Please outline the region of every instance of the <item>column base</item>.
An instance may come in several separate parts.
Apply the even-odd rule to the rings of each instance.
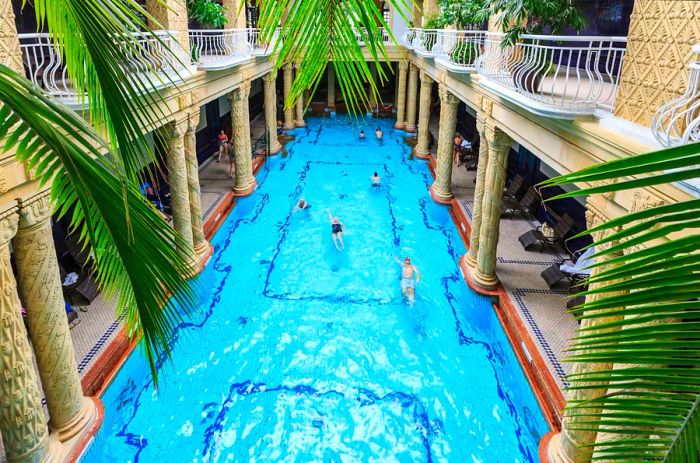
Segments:
[[[302,128],[306,127],[306,125],[305,121],[301,120],[302,121],[295,121],[294,126],[297,128]]]
[[[95,404],[90,398],[83,397],[83,403],[80,411],[73,419],[59,428],[55,428],[49,423],[51,434],[58,438],[60,442],[65,442],[71,439],[89,427],[90,423],[94,420],[97,415]]]
[[[269,155],[275,155],[282,151],[282,146],[279,142],[277,138],[275,136],[275,139],[271,142],[270,151]]]
[[[257,186],[257,181],[254,177],[243,185],[235,185],[233,188],[234,196],[240,197],[241,196],[248,196],[254,191]]]
[[[213,249],[209,242],[205,241],[194,248],[195,255],[197,256],[197,260],[199,264],[199,272],[203,269],[212,253],[213,253]]]
[[[541,463],[574,463],[574,461],[565,454],[561,441],[562,434],[560,432],[556,433],[549,433],[544,436],[540,442],[539,449],[539,455]]]
[[[285,131],[289,131],[295,129],[295,125],[294,122],[288,122],[290,123],[285,122],[283,126],[283,128]]]
[[[442,192],[438,191],[434,184],[430,186],[429,190],[432,198],[435,202],[446,205],[450,205],[453,198],[452,192]]]
[[[475,270],[477,262],[476,261],[476,256],[469,251],[463,258],[463,261],[466,266],[470,268]]]
[[[419,149],[417,146],[413,148],[413,153],[414,157],[419,158],[417,159],[428,160],[431,156],[431,154],[429,150],[424,151]]]
[[[400,129],[401,130],[405,129],[407,123],[398,121],[394,124],[394,128],[396,129]]]
[[[415,125],[406,125],[404,129],[404,131],[411,133],[415,133],[417,128],[416,127]]]
[[[478,269],[474,269],[470,274],[475,284],[482,288],[486,290],[491,290],[495,289],[498,285],[499,281],[496,275],[485,275],[481,273]]]

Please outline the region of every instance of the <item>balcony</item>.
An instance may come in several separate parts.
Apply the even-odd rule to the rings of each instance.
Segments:
[[[527,108],[534,113],[545,116],[571,119],[583,115],[591,115],[600,110],[610,112],[614,106],[626,44],[626,37],[598,37],[523,35],[520,42],[514,45],[503,47],[501,43],[503,35],[499,33],[487,33],[483,53],[476,62],[476,69],[482,77],[480,84],[507,99]]]
[[[176,80],[180,80],[190,74],[189,59],[170,31],[154,31],[154,34],[133,34],[137,37],[138,47],[132,47],[130,40],[128,45],[123,41],[115,40],[115,44],[127,47],[129,59],[124,65],[126,74],[141,82],[141,84],[154,89],[160,88]],[[61,99],[62,103],[72,106],[83,106],[82,90],[76,88],[69,79],[61,48],[53,43],[48,33],[38,33],[36,34],[20,34],[19,38],[26,75],[31,82],[40,87],[50,96]]]
[[[385,28],[381,27],[379,29],[381,36],[382,43],[386,46],[393,46],[394,44],[388,32]],[[355,31],[355,36],[360,46],[365,46],[364,39],[367,35],[365,27],[360,29]]]
[[[678,98],[673,99],[662,105],[655,114],[652,120],[652,132],[661,145],[668,147],[691,143],[700,142],[700,55],[700,44],[696,44],[693,48],[693,52],[696,56],[694,61],[689,64],[689,77],[687,89],[683,95]]]
[[[247,29],[227,29],[217,30],[189,30],[190,47],[193,59],[199,69],[208,70],[219,70],[226,69],[246,61],[252,56],[254,48],[250,41]]]

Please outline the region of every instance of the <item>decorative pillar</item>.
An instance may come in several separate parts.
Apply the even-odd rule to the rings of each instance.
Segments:
[[[431,195],[436,202],[445,204],[449,204],[453,196],[451,190],[453,139],[456,128],[457,108],[459,101],[457,97],[451,93],[444,85],[440,84],[439,90],[441,103],[437,155],[436,179],[430,189]]]
[[[482,219],[482,210],[485,186],[486,174],[489,158],[489,149],[485,131],[485,122],[478,114],[477,119],[477,130],[480,136],[479,151],[479,156],[476,175],[476,183],[474,197],[469,250],[465,258],[466,263],[472,270],[476,268],[479,246],[480,235]]]
[[[187,125],[184,142],[186,166],[187,172],[187,182],[189,193],[189,203],[193,244],[193,249],[200,263],[210,253],[210,246],[205,237],[203,227],[203,220],[201,206],[201,192],[199,178],[199,164],[196,149],[196,129],[199,123],[200,117],[199,108],[196,108],[188,114]]]
[[[426,21],[433,18],[437,16],[439,11],[438,8],[438,4],[437,0],[423,0],[423,5],[422,24],[425,24]],[[418,27],[418,25],[415,26]]]
[[[329,62],[327,67],[328,71],[328,79],[327,84],[328,92],[327,105],[331,110],[335,110],[335,74],[334,70],[333,63]]]
[[[484,191],[481,209],[481,221],[479,229],[479,241],[476,270],[472,275],[476,284],[485,289],[494,289],[498,283],[496,272],[496,256],[499,233],[500,219],[502,208],[502,198],[505,181],[507,160],[512,141],[505,133],[494,127],[487,125],[484,129],[485,135],[485,140],[489,150],[484,182]]]
[[[12,4],[11,0],[0,0],[0,64],[4,64],[13,70],[23,75],[24,69],[21,52]]]
[[[79,433],[90,423],[95,415],[94,402],[84,397],[78,371],[63,298],[62,286],[52,232],[51,221],[52,209],[50,203],[49,191],[44,191],[30,198],[19,200],[20,211],[19,226],[13,242],[21,299],[26,310],[29,329],[48,409],[51,428],[62,442],[67,440]]]
[[[168,0],[164,1],[156,0],[146,0],[146,11],[155,19],[156,23],[148,24],[155,29],[160,29],[172,32],[174,37],[182,48],[183,56],[189,60],[190,55],[188,14],[186,2],[177,0]]]
[[[294,119],[294,108],[288,105],[289,103],[289,96],[291,91],[293,76],[293,70],[292,65],[288,64],[283,67],[284,100],[284,130],[291,130],[295,128]]]
[[[418,85],[418,69],[415,65],[411,64],[409,69],[408,92],[406,115],[406,124],[405,131],[414,133],[416,130],[416,117]]]
[[[168,172],[168,183],[170,190],[173,221],[173,227],[182,237],[189,246],[188,256],[183,256],[188,259],[193,270],[197,267],[191,252],[193,245],[193,234],[189,195],[188,176],[185,154],[185,132],[187,128],[187,121],[173,122],[164,127],[168,138],[168,148],[166,154],[166,161]]]
[[[397,119],[394,127],[398,129],[403,129],[406,127],[405,114],[406,88],[406,73],[408,65],[408,61],[402,59],[398,64],[398,69],[397,100]]]
[[[225,14],[227,21],[225,27],[228,29],[243,29],[247,27],[246,14],[246,4],[245,0],[223,0],[222,3],[225,9]]]
[[[247,82],[242,83],[240,87],[233,90],[228,96],[231,103],[232,117],[232,124],[235,129],[233,139],[235,171],[235,183],[233,189],[234,193],[238,196],[245,196],[250,194],[255,188],[257,184],[256,180],[252,172],[252,156],[248,99],[250,92],[251,85],[248,80]]]
[[[378,76],[377,64],[372,62],[368,63],[370,67],[372,80],[379,92],[380,84]],[[376,108],[378,112],[378,107],[377,94],[371,90],[373,89],[370,84],[368,98],[370,103],[371,109]]]
[[[421,24],[422,26],[422,15],[421,11],[422,5],[422,0],[415,0],[413,4],[413,21],[414,27],[420,27]]]
[[[426,159],[430,158],[429,143],[429,124],[430,116],[431,94],[433,81],[426,72],[421,71],[420,76],[421,81],[420,90],[420,100],[417,143],[414,149],[414,155],[419,158]]]
[[[302,128],[306,126],[304,119],[304,98],[302,93],[296,102],[296,118],[294,123],[296,128]]]
[[[264,106],[266,126],[270,147],[268,155],[273,155],[279,153],[281,149],[281,145],[278,140],[277,133],[277,117],[276,94],[276,74],[274,75],[270,73],[263,77],[264,87]]]
[[[21,306],[10,261],[9,241],[17,231],[17,207],[0,213],[0,289],[0,357],[0,430],[6,457],[9,462],[36,462],[48,460],[49,448],[48,430],[45,420],[37,381],[34,370],[31,351],[21,313]]]
[[[591,461],[592,455],[590,446],[596,442],[598,432],[589,426],[582,426],[581,419],[573,416],[565,408],[561,432],[552,437],[547,448],[548,463],[587,463]],[[600,388],[594,389],[570,389],[567,394],[567,402],[572,404],[592,401],[606,394],[607,390],[607,384],[600,384]],[[611,332],[619,329],[619,327],[594,329],[599,326],[618,321],[622,318],[617,316],[597,319],[582,319],[580,330],[585,330],[591,334],[602,331]],[[610,363],[577,363],[573,363],[572,375],[610,370],[614,365]],[[586,215],[588,229],[604,223],[605,219],[602,215],[589,206]],[[586,302],[593,302],[603,298],[623,294],[623,292],[610,292],[586,295]],[[592,238],[595,243],[620,229],[609,229],[592,234]],[[596,258],[596,264],[620,257],[623,253],[612,253]],[[603,265],[592,268],[591,277],[597,276],[600,272],[611,269],[611,265]],[[619,241],[614,241],[596,247],[596,252],[617,245]],[[589,290],[597,290],[606,285],[602,283],[593,283],[589,285]],[[592,413],[602,412],[602,409],[588,411]],[[586,417],[589,422],[591,417]]]

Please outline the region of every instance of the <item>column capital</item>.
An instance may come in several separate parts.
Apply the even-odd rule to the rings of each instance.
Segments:
[[[13,206],[1,212],[0,213],[0,246],[1,246],[9,242],[16,234],[18,226],[18,206]]]
[[[490,148],[496,151],[509,150],[512,144],[512,140],[507,134],[497,127],[489,123],[489,121],[483,121],[483,127],[485,138]]]
[[[185,133],[188,128],[188,119],[184,119],[179,121],[174,120],[169,122],[161,128],[163,134],[170,140],[181,138],[183,138]]]
[[[200,112],[199,107],[192,109],[187,115],[187,132],[192,133],[190,132],[195,132],[198,125],[200,121]]]
[[[240,85],[227,95],[228,99],[233,102],[244,100],[248,98],[250,93],[251,87],[251,81],[243,81]]]
[[[413,74],[418,74],[420,70],[415,64],[409,63],[409,72]]]
[[[402,59],[398,61],[398,67],[400,71],[406,71],[408,67],[409,63],[408,60]]]
[[[591,205],[588,203],[585,214],[586,218],[586,224],[589,229],[597,226],[603,223],[604,219],[601,213]]]
[[[52,213],[50,194],[50,190],[45,190],[27,198],[18,199],[19,211],[19,229],[23,229],[28,228],[46,221],[51,217]]]
[[[267,82],[276,82],[277,76],[276,72],[271,72],[263,76],[263,80]]]
[[[445,105],[452,105],[456,106],[460,101],[456,96],[447,89],[447,87],[441,84],[439,87],[439,92],[441,103]]]
[[[420,70],[419,76],[421,81],[421,85],[432,85],[433,81],[429,74],[426,71]]]

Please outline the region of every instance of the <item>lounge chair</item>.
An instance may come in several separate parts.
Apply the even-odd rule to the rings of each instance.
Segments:
[[[516,177],[510,182],[508,186],[504,191],[504,198],[511,198],[516,199],[519,191],[522,187],[524,182],[524,178],[520,175],[516,175]]]
[[[519,200],[509,197],[504,197],[503,201],[504,207],[504,213],[509,213],[511,220],[516,213],[523,214],[526,218],[534,219],[537,208],[540,202],[540,196],[534,187],[530,187],[522,198]]]
[[[540,253],[545,247],[550,248],[553,252],[557,252],[555,246],[563,246],[567,235],[573,226],[573,220],[568,214],[564,214],[559,220],[552,230],[551,235],[545,235],[542,230],[542,224],[537,229],[531,230],[521,235],[518,239],[525,250],[536,244],[540,244]]]
[[[564,259],[561,263],[553,264],[540,273],[550,289],[565,280],[569,282],[569,287],[573,288],[580,285],[591,273],[591,269],[587,268],[593,263],[592,257],[595,252],[595,248],[591,247],[580,254],[576,261],[569,259]]]

